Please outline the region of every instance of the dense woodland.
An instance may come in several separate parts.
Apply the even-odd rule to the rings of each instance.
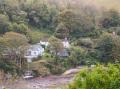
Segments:
[[[40,75],[44,76],[50,74],[61,74],[66,70],[72,68],[82,65],[101,64],[107,65],[109,63],[113,63],[111,64],[118,63],[120,60],[120,15],[119,10],[112,8],[109,9],[104,7],[99,7],[94,4],[87,4],[82,0],[78,2],[77,0],[74,1],[70,0],[66,0],[62,2],[54,0],[0,0],[0,68],[3,73],[10,73],[14,76],[22,74],[26,68],[26,60],[24,57],[24,53],[27,48],[30,44],[34,44],[39,42],[41,40],[47,40],[52,43],[52,45],[56,51],[62,49],[61,44],[56,44],[65,38],[69,39],[71,46],[70,50],[69,48],[70,53],[69,57],[62,58],[53,54],[49,54],[49,47],[46,51],[45,55],[41,58],[36,59],[36,61],[31,64],[31,68],[35,71],[36,75]],[[84,88],[84,84],[83,87],[79,89],[100,89],[98,88]],[[95,75],[97,77],[97,73],[103,69],[96,69],[92,71],[98,70]],[[73,85],[71,89],[78,89],[76,85],[76,87]],[[116,72],[117,70],[115,67],[114,70],[109,72]],[[87,77],[90,82],[89,75],[85,77]],[[113,88],[104,88],[105,89],[113,89]],[[80,76],[84,76],[83,72]],[[80,83],[81,81],[76,80]],[[118,88],[114,88],[115,89],[120,89]],[[42,64],[41,62],[42,59]]]

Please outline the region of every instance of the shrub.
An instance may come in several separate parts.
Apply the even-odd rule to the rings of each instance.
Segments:
[[[27,34],[27,36],[29,40],[30,43],[35,44],[33,43],[37,43],[42,39],[46,39],[50,36],[49,35],[43,32],[37,31],[29,31]]]
[[[50,73],[49,69],[45,66],[47,64],[46,61],[42,60],[38,61],[37,61],[30,64],[30,69],[32,69],[35,76],[46,76],[50,74]]]
[[[72,47],[70,50],[70,55],[67,59],[67,66],[68,68],[73,67],[79,66],[81,63],[81,62],[85,62],[84,58],[85,56],[85,50],[79,47]]]
[[[88,69],[88,68],[82,70],[75,78],[73,83],[68,86],[68,89],[120,89],[120,75],[119,77],[120,73],[120,67],[119,63],[118,65],[114,65],[110,64],[106,67],[102,65],[99,65],[96,67],[92,69]]]
[[[83,38],[85,39],[80,39],[75,42],[75,45],[82,46],[82,47],[91,48],[93,45],[93,41],[89,38]]]
[[[48,64],[47,63],[46,67],[49,68],[51,74],[61,74],[66,70],[65,65],[66,67],[65,62],[66,60],[59,57],[57,57],[57,63],[56,61],[56,57],[53,56],[53,58],[49,58],[51,59],[47,60]],[[68,65],[67,64],[67,66],[68,66]]]

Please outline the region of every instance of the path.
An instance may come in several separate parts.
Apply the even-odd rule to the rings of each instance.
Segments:
[[[28,80],[29,87],[28,85],[29,89],[60,89],[60,87],[62,87],[66,85],[72,81],[73,77],[74,76],[68,75],[70,76],[51,76],[43,78],[39,78],[33,79],[29,81]]]
[[[63,75],[61,76],[50,76],[42,78],[40,77],[28,80],[20,80],[13,84],[10,84],[8,88],[9,89],[62,89],[60,88],[66,85],[72,81],[73,77],[73,75],[64,75],[66,76]]]
[[[33,79],[25,80],[20,80],[15,83],[8,85],[10,87],[7,89],[61,89],[61,87],[63,87],[70,83],[72,81],[75,74],[80,71],[80,69],[84,68],[83,67],[79,67],[75,69],[71,69],[65,72],[63,75],[59,76],[53,76],[43,77],[45,78],[38,77]]]

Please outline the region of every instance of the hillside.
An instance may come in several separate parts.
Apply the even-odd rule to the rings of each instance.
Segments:
[[[120,5],[120,0],[90,0],[93,1],[96,5],[107,8],[108,9],[113,9],[111,8],[116,9],[120,11],[120,7],[119,3]]]
[[[79,5],[86,5],[93,6],[94,8],[94,6],[98,8],[98,7],[104,9],[102,8],[111,9],[115,9],[119,11],[120,11],[120,7],[119,3],[120,5],[120,0],[59,0],[61,1],[53,0],[49,0],[47,1],[51,1],[59,3],[61,5],[65,5],[67,3]]]
[[[73,69],[80,66],[96,67],[93,65],[101,64],[105,65],[109,63],[114,64],[120,62],[120,9],[119,0],[0,0],[0,75],[1,73],[0,79],[6,80],[8,78],[7,73],[13,79],[17,77],[28,78],[34,77],[45,77],[49,75],[60,75],[66,71],[66,70]],[[120,89],[120,88],[104,88],[107,89]],[[30,82],[30,87],[35,85],[32,81],[33,85]],[[84,89],[91,89],[89,88],[81,88]],[[44,80],[50,81],[45,78]],[[7,83],[5,80],[3,83]],[[45,86],[47,84],[43,82]],[[64,81],[63,79],[59,82]],[[38,83],[40,79],[38,78]],[[52,82],[55,83],[53,79]],[[118,83],[113,83],[119,85]],[[97,89],[96,87],[92,89]],[[104,89],[103,87],[99,89]],[[57,76],[60,79],[55,79],[56,80],[61,79]],[[40,83],[41,85],[41,80]],[[94,85],[96,84],[91,84]],[[71,88],[74,89],[76,88]]]

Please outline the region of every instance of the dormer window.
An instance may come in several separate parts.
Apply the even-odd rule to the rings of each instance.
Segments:
[[[33,53],[36,55],[36,52]]]

